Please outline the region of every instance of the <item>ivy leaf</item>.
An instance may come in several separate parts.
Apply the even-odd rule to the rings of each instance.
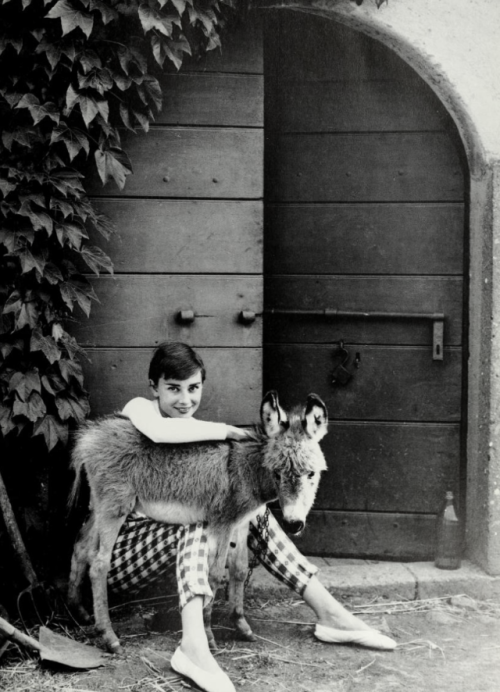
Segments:
[[[16,330],[19,330],[26,326],[28,326],[33,329],[37,326],[40,313],[34,302],[31,301],[23,303],[16,322]]]
[[[141,3],[138,14],[145,34],[149,31],[156,30],[167,37],[171,37],[173,32],[173,25],[176,24],[180,29],[182,25],[179,16],[175,15],[163,15],[147,5]]]
[[[148,133],[150,123],[148,117],[142,113],[139,112],[134,110],[133,113],[134,116],[139,123],[144,132]]]
[[[88,317],[90,313],[91,305],[91,300],[97,298],[93,289],[89,284],[77,283],[74,281],[60,283],[59,289],[63,300],[72,312],[75,301],[79,305],[86,315]]]
[[[50,176],[50,182],[65,198],[70,194],[80,197],[80,193],[84,193],[84,189],[80,180],[84,176],[74,171],[58,171]]]
[[[22,303],[20,294],[18,290],[14,290],[11,294],[7,299],[3,307],[2,314],[19,313],[22,307]]]
[[[88,39],[92,31],[94,19],[92,15],[81,12],[73,7],[73,5],[67,0],[59,0],[47,14],[45,18],[54,19],[60,18],[62,26],[62,35],[65,35],[77,28],[81,29]]]
[[[62,420],[67,420],[71,417],[79,423],[83,422],[90,411],[90,408],[86,400],[77,400],[71,397],[58,396],[55,400],[56,405],[59,415]]]
[[[56,224],[56,235],[62,247],[66,240],[71,247],[79,251],[81,247],[82,239],[88,238],[88,235],[83,227],[75,223],[70,223],[68,222],[64,224]]]
[[[61,441],[63,445],[66,445],[68,440],[68,427],[62,423],[50,414],[47,414],[38,425],[36,425],[33,432],[33,436],[42,435],[44,436],[45,443],[49,452],[54,448],[59,441]]]
[[[5,247],[9,253],[13,254],[19,246],[19,237],[17,233],[13,231],[9,231],[6,229],[0,229],[0,241]]]
[[[101,149],[96,150],[95,157],[98,172],[104,186],[110,178],[114,179],[120,190],[124,188],[126,180],[126,176],[132,173],[132,168],[127,155],[120,149],[112,147],[104,151]]]
[[[101,15],[104,26],[118,17],[118,13],[113,9],[111,8],[105,3],[100,0],[90,0],[89,7],[90,10],[98,10]]]
[[[88,156],[89,150],[89,140],[81,131],[70,129],[66,124],[61,124],[52,131],[50,143],[52,144],[58,141],[62,141],[65,145],[71,162],[83,148]]]
[[[33,225],[35,231],[42,229],[46,230],[49,237],[52,233],[53,229],[53,221],[49,214],[39,209],[33,209],[32,204],[33,196],[24,199],[18,212],[22,216],[28,217]]]
[[[76,212],[75,206],[66,201],[55,197],[51,197],[49,205],[51,210],[58,210],[62,213],[64,218],[66,218]],[[87,142],[88,145],[88,139]]]
[[[46,406],[42,398],[38,392],[33,391],[25,402],[16,398],[13,407],[13,416],[22,415],[27,417],[31,422],[35,422],[46,413]]]
[[[173,5],[174,5],[178,12],[180,16],[183,14],[186,6],[186,0],[171,0]],[[163,8],[162,0],[160,0],[160,3]]]
[[[86,75],[78,75],[79,88],[83,89],[92,88],[96,90],[101,96],[113,86],[113,80],[108,69],[95,69]]]
[[[16,253],[20,260],[21,266],[21,270],[23,274],[30,272],[34,269],[39,272],[39,274],[43,276],[46,260],[46,256],[33,253],[27,248],[23,248]]]
[[[61,356],[61,352],[52,336],[44,336],[39,328],[35,328],[32,333],[30,343],[30,352],[41,351],[51,364],[57,361]]]
[[[113,274],[113,264],[111,260],[99,247],[86,245],[81,250],[81,257],[90,268],[96,275],[100,274],[101,270],[107,271],[111,274]]]
[[[58,374],[51,373],[51,374],[42,376],[41,381],[44,389],[50,394],[54,396],[66,389],[66,384],[62,378]],[[62,358],[59,362],[59,367],[63,360]]]
[[[71,377],[75,378],[79,383],[82,387],[84,382],[83,371],[81,365],[75,361],[62,358],[58,363],[61,374],[65,381],[69,383]]]
[[[79,61],[85,75],[93,69],[102,67],[102,62],[100,58],[96,52],[92,50],[85,50],[78,55]]]
[[[132,83],[132,81],[130,77],[123,75],[117,72],[112,72],[112,78],[117,87],[122,91],[126,91]]]
[[[143,86],[149,96],[155,105],[158,111],[160,111],[162,106],[162,91],[159,83],[157,79],[153,77],[146,76],[143,83]]]
[[[41,393],[41,382],[38,370],[33,369],[25,373],[21,372],[16,372],[11,378],[9,382],[9,392],[15,391],[22,401],[26,401],[29,396],[33,391]]]
[[[130,118],[130,112],[128,108],[124,103],[119,103],[119,110],[122,121],[126,128],[134,132],[135,132],[135,128],[132,126]]]
[[[83,119],[87,128],[97,115],[99,111],[96,101],[91,97],[84,94],[80,94],[78,100]]]
[[[13,420],[12,409],[0,403],[0,428],[3,436],[5,436],[13,430],[18,427]]]
[[[0,178],[0,190],[5,198],[10,192],[16,189],[16,184],[10,182],[4,178]]]
[[[59,109],[51,101],[44,104],[41,104],[38,98],[32,94],[25,94],[16,106],[17,109],[26,108],[28,109],[35,125],[36,125],[47,116],[57,124],[59,123],[60,117]]]
[[[54,70],[59,63],[62,52],[60,46],[53,43],[44,38],[38,45],[35,51],[36,54],[40,54],[44,53],[51,68]]]
[[[55,264],[51,262],[47,262],[45,266],[43,274],[45,279],[47,280],[49,284],[54,285],[58,284],[58,283],[63,281],[64,279],[59,269]]]

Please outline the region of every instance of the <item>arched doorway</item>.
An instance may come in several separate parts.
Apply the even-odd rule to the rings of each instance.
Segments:
[[[434,516],[445,490],[450,488],[464,497],[464,312],[466,263],[464,217],[466,171],[462,147],[451,119],[429,87],[394,53],[367,36],[319,17],[282,10],[267,16],[265,36],[265,279],[264,386],[278,388],[287,401],[299,401],[312,389],[327,401],[331,418],[330,433],[324,444],[329,465],[312,515],[304,549],[319,554],[424,559],[433,557]],[[344,366],[355,375],[343,386],[337,367],[342,362],[341,342],[352,357]],[[344,311],[342,318],[317,314],[326,309]],[[352,368],[357,353],[359,368]]]

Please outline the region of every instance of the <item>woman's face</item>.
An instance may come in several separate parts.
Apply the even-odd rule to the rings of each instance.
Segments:
[[[200,370],[187,379],[181,380],[160,378],[157,385],[150,384],[153,394],[158,400],[160,412],[164,417],[179,418],[189,418],[193,416],[199,407],[201,401],[203,386],[201,370]]]

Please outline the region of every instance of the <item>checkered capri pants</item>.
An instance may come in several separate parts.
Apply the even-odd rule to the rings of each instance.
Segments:
[[[117,538],[112,554],[110,570],[108,574],[108,584],[111,590],[133,592],[141,589],[155,581],[175,563],[181,610],[194,596],[203,596],[205,606],[214,598],[208,582],[208,542],[205,523],[201,522],[191,525],[172,525],[158,522],[132,513],[127,518]],[[248,538],[248,546],[268,571],[299,594],[302,595],[311,577],[318,570],[297,549],[280,527],[270,512],[266,536],[258,521],[251,521]]]

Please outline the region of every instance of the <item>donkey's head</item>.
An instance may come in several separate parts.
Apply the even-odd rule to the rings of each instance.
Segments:
[[[294,410],[288,414],[280,407],[277,392],[271,391],[265,395],[261,405],[261,419],[264,432],[269,437],[262,465],[271,473],[283,514],[285,529],[292,535],[299,535],[304,529],[307,515],[313,504],[322,471],[326,469],[325,459],[318,443],[327,432],[328,416],[326,406],[316,394],[310,394],[304,407]]]

